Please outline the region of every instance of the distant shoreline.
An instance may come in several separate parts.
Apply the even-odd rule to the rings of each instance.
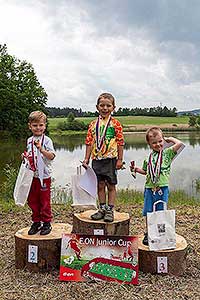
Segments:
[[[155,124],[156,125],[150,124],[145,125],[141,124],[135,124],[133,125],[125,125],[123,126],[123,130],[124,134],[138,133],[142,133],[146,132],[147,129],[153,126],[159,127],[165,132],[200,132],[200,131],[193,127],[191,127],[187,124],[175,124],[177,125],[169,124],[163,124],[159,125]],[[50,135],[53,136],[57,135],[58,136],[77,135],[86,135],[87,131],[63,131],[57,130],[51,129],[53,130],[49,130]]]
[[[197,131],[196,128],[192,127],[188,127],[190,126],[187,124],[159,124],[161,125],[154,124],[156,125],[150,124],[145,124],[147,125],[141,124],[135,124],[133,125],[127,125],[123,126],[123,129],[124,133],[129,132],[144,132],[151,127],[155,126],[160,128],[164,131]]]

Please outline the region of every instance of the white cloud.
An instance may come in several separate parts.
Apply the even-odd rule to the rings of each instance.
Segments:
[[[101,24],[104,24],[104,12],[95,20],[94,7],[90,10],[88,1],[71,1],[65,0],[56,2],[48,1],[28,1],[9,0],[0,2],[1,7],[0,16],[0,42],[7,44],[9,53],[14,55],[20,59],[24,59],[33,64],[35,70],[42,85],[48,93],[48,106],[64,107],[65,106],[81,108],[85,110],[95,110],[96,98],[101,92],[106,91],[113,93],[117,100],[117,107],[121,106],[136,107],[156,106],[161,103],[170,107],[176,106],[179,110],[195,108],[199,107],[199,79],[200,71],[198,63],[199,52],[193,42],[168,40],[160,42],[157,39],[144,23],[140,27],[138,24],[118,23],[115,18],[109,18],[109,28],[101,30]],[[109,0],[108,6],[112,4]]]

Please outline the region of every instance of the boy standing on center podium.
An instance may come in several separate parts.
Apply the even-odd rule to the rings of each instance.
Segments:
[[[86,149],[85,158],[83,162],[83,165],[86,169],[91,155],[92,161],[92,167],[97,176],[98,186],[99,210],[90,217],[94,220],[104,219],[105,222],[112,222],[114,219],[113,209],[115,204],[117,177],[117,170],[122,168],[123,162],[123,151],[124,141],[122,127],[119,121],[112,117],[111,114],[115,108],[115,99],[110,93],[103,93],[98,98],[96,107],[99,113],[99,117],[90,123],[86,139]],[[106,187],[108,191],[108,205],[106,205]]]

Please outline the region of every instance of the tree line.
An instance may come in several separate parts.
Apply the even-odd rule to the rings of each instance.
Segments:
[[[158,106],[157,107],[143,108],[137,108],[139,107],[133,108],[123,108],[121,107],[117,110],[114,113],[115,116],[154,116],[173,117],[177,116],[177,110],[175,107],[172,109],[165,106],[164,107]],[[46,109],[50,117],[67,117],[69,113],[74,113],[72,114],[76,117],[92,117],[97,115],[99,113],[88,111],[83,111],[80,107],[80,109],[71,108],[67,107],[61,108],[51,107],[47,107]]]

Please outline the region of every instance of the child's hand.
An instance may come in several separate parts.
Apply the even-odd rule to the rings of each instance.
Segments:
[[[135,166],[130,166],[131,175],[136,179],[136,177],[137,167]]]
[[[164,140],[168,143],[172,142],[171,141],[171,138],[169,137],[164,137]]]
[[[41,150],[42,146],[41,145],[40,140],[36,140],[35,139],[34,144],[37,148],[39,150]]]
[[[136,173],[138,168],[135,166],[136,167],[131,167],[130,165],[130,171]]]
[[[86,169],[88,168],[89,160],[88,159],[84,159],[82,162],[82,166]]]
[[[117,159],[116,164],[116,168],[117,170],[122,169],[123,165],[123,163],[121,159]]]
[[[28,154],[25,150],[22,154],[21,152],[21,159],[23,162],[24,158],[28,158]]]

